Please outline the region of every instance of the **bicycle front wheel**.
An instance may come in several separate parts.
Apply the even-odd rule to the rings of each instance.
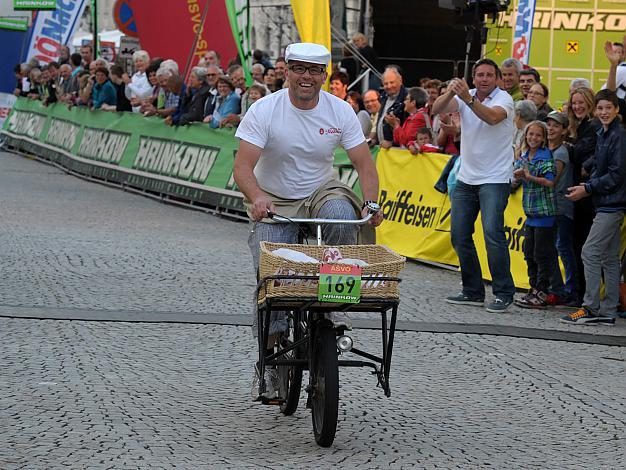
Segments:
[[[335,330],[329,325],[318,325],[314,341],[312,364],[313,386],[309,392],[311,396],[312,420],[314,433],[316,442],[323,447],[328,447],[333,443],[336,432],[338,415],[339,387],[338,366],[338,357]]]

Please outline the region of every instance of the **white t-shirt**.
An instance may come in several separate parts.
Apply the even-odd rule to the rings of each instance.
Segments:
[[[461,162],[457,178],[466,184],[475,185],[490,183],[509,183],[512,177],[513,155],[513,137],[515,126],[513,121],[514,115],[514,102],[509,93],[496,87],[492,93],[481,103],[490,108],[498,106],[506,110],[507,118],[495,125],[488,124],[482,120],[459,98],[455,96],[458,104],[461,120]],[[470,93],[475,97],[476,90],[472,89]]]
[[[308,197],[325,182],[333,177],[334,149],[341,145],[347,150],[355,147],[365,141],[361,127],[354,111],[348,103],[324,91],[320,92],[319,101],[316,107],[310,110],[303,110],[295,107],[289,98],[288,89],[282,89],[255,102],[246,113],[239,126],[235,135],[239,138],[263,149],[254,171],[259,186],[264,190],[285,199],[302,199]]]

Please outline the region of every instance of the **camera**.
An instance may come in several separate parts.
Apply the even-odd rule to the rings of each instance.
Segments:
[[[474,24],[477,20],[481,21],[484,15],[490,15],[495,18],[498,13],[507,10],[510,4],[510,0],[439,0],[439,7],[442,8],[454,10],[458,13],[462,24]]]

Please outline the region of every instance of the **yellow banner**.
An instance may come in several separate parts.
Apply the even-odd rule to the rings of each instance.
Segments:
[[[377,166],[380,182],[380,190],[379,201],[386,219],[377,230],[377,242],[386,245],[406,257],[436,262],[458,267],[458,259],[452,247],[450,239],[450,202],[448,196],[438,192],[433,187],[450,157],[443,154],[426,154],[412,155],[406,150],[394,148],[386,150],[381,149],[377,157]],[[516,286],[522,288],[528,288],[528,278],[522,250],[523,236],[522,228],[525,220],[521,202],[522,190],[511,195],[505,214],[505,230],[511,257],[511,270]],[[480,216],[476,223],[474,239],[481,263],[484,279],[490,279]]]
[[[291,0],[291,4],[296,25],[302,42],[309,42],[323,45],[330,51],[332,50],[330,26],[330,12],[328,0]],[[328,79],[323,89],[328,89]],[[329,64],[329,70],[332,70],[332,64]]]

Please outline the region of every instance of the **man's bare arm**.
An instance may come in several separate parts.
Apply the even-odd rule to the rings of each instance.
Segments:
[[[454,99],[454,91],[448,90],[445,94],[438,97],[433,104],[432,111],[433,115],[444,113],[450,113],[458,111],[458,104]]]
[[[379,184],[377,171],[367,144],[364,142],[346,152],[359,176],[359,182],[364,200],[368,200],[377,201],[378,198]],[[383,221],[382,212],[378,212],[371,220],[372,225],[377,226]]]
[[[478,99],[474,99],[471,109],[478,118],[490,125],[496,125],[507,118],[507,114],[505,109],[499,106],[489,107],[482,104]],[[472,98],[467,82],[464,80],[455,79],[449,86],[454,93],[463,101],[467,104]]]
[[[273,204],[265,192],[259,186],[253,171],[261,155],[262,148],[240,139],[240,144],[235,159],[233,170],[233,176],[240,190],[252,204],[252,218],[257,221],[267,217],[267,210],[275,211]]]

